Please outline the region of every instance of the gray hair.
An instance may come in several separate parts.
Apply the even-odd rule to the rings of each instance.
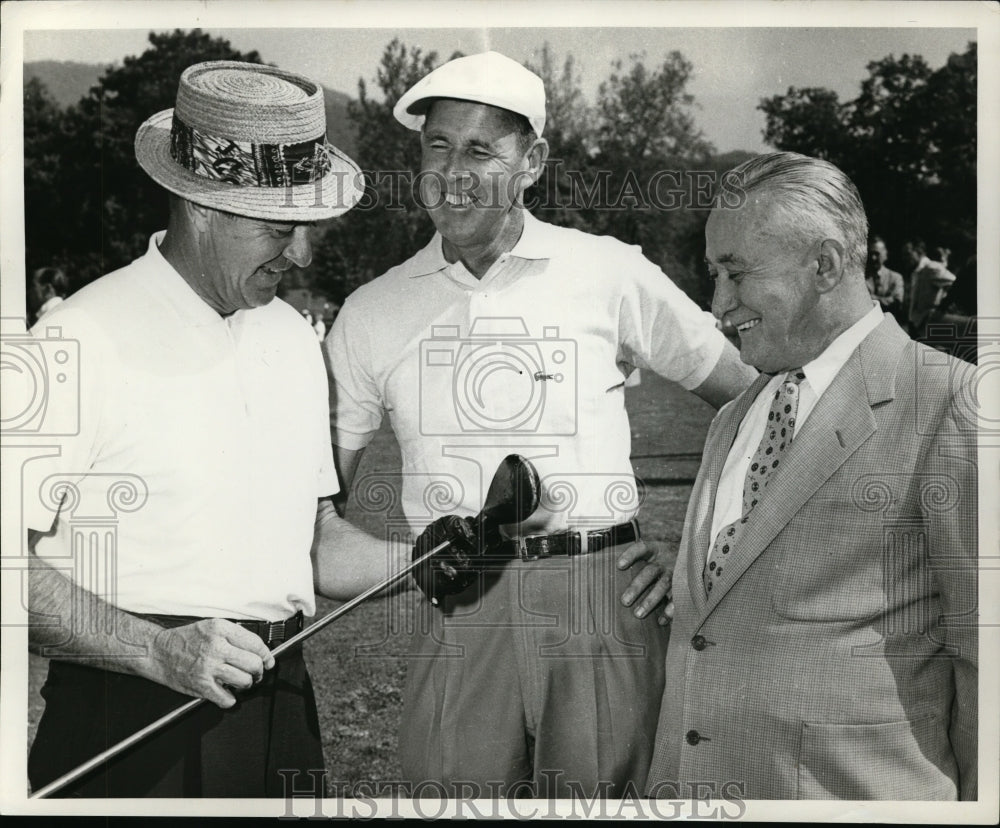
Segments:
[[[832,230],[844,242],[847,264],[863,273],[867,258],[868,221],[858,190],[848,177],[836,166],[824,160],[790,152],[774,152],[752,158],[725,174],[716,201],[716,206],[726,208],[744,204],[749,193],[765,190],[782,194],[777,206],[787,221],[781,231],[783,237],[791,236],[806,243],[815,241],[819,237],[829,237]]]

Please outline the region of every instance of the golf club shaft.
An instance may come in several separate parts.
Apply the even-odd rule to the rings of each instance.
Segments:
[[[445,540],[420,557],[412,561],[390,576],[384,581],[369,588],[354,598],[349,600],[272,650],[272,656],[277,657],[282,653],[305,640],[373,595],[394,585],[403,579],[419,566],[448,547],[451,541]]]
[[[102,752],[31,794],[29,798],[45,798],[67,786],[92,770],[193,710],[206,700],[200,697],[194,698]],[[373,586],[346,602],[270,651],[275,658],[292,647],[300,643],[348,612],[373,595],[398,583],[420,565],[449,546],[451,542],[446,540],[394,573],[382,582]]]
[[[206,699],[193,697],[191,700],[143,728],[31,794],[30,798],[45,798],[85,775],[95,768],[144,739],[153,733],[199,706]]]

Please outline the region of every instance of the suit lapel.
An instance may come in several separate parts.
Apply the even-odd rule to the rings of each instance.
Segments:
[[[768,484],[765,495],[754,509],[741,537],[739,555],[727,563],[727,576],[717,583],[710,597],[703,595],[697,605],[706,614],[711,611],[802,507],[876,429],[872,407],[893,398],[895,370],[902,348],[909,340],[891,317],[887,317],[862,343],[853,353],[820,399],[783,457],[781,472]],[[706,531],[702,553],[707,549],[708,535]],[[731,444],[731,439],[723,454],[723,464]],[[699,571],[698,588],[702,584]]]

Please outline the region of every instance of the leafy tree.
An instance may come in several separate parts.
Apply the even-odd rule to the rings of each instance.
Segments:
[[[590,170],[591,154],[597,145],[593,127],[595,117],[582,92],[580,79],[572,54],[567,54],[561,68],[557,70],[556,61],[547,42],[543,45],[540,64],[525,63],[527,67],[542,79],[546,93],[546,123],[544,136],[549,146],[549,155],[545,170],[536,185],[525,194],[525,204],[547,222],[579,229],[587,229],[587,223],[582,214],[575,193],[578,179],[574,175]]]
[[[920,55],[889,56],[868,64],[868,76],[862,83],[857,98],[841,103],[832,90],[789,88],[788,93],[761,100],[759,107],[766,115],[765,140],[777,148],[822,157],[838,165],[853,179],[863,198],[873,232],[886,237],[895,249],[912,236],[921,236],[929,243],[949,246],[960,263],[975,250],[976,222],[976,137],[977,43],[971,42],[963,54],[951,54],[945,66],[933,71]],[[894,260],[902,268],[901,257]]]
[[[27,219],[25,228],[26,264],[28,275],[41,266],[63,266],[67,263],[53,253],[51,243],[57,229],[65,227],[72,214],[73,196],[59,187],[59,179],[65,142],[63,131],[63,111],[52,97],[44,83],[35,77],[24,83],[24,200]],[[44,221],[30,219],[44,216]]]
[[[836,163],[847,140],[847,127],[843,118],[843,107],[836,92],[823,88],[813,87],[800,89],[790,87],[787,95],[762,100],[759,107],[768,116],[764,140],[776,147],[799,147],[796,151]]]
[[[144,251],[151,233],[166,226],[168,204],[163,192],[139,167],[134,156],[134,140],[137,129],[150,115],[173,106],[180,72],[192,64],[208,60],[261,61],[258,52],[242,53],[233,49],[227,41],[195,30],[149,35],[150,48],[138,57],[128,56],[120,67],[110,68],[84,98],[53,123],[51,110],[37,101],[25,109],[25,134],[43,132],[60,137],[59,161],[50,177],[39,183],[37,196],[25,202],[29,261],[65,262],[78,285],[129,262]],[[46,167],[45,141],[31,147],[25,142],[26,167]],[[38,98],[36,89],[29,89],[28,94]]]
[[[613,62],[613,72],[599,88],[599,148],[606,155],[618,155],[629,160],[680,157],[705,157],[711,148],[695,125],[692,111],[694,99],[685,89],[693,67],[679,51],[672,51],[660,66],[651,71],[644,64],[645,54],[630,55],[631,65],[626,72],[622,60]]]
[[[709,162],[714,149],[694,123],[694,99],[686,90],[693,65],[674,50],[657,67],[647,68],[644,55],[631,55],[629,67],[621,61],[613,62],[611,75],[599,88],[597,105],[596,144],[592,167],[608,177],[608,202],[602,210],[584,211],[594,232],[607,233],[642,247],[644,254],[663,268],[690,295],[704,303],[706,284],[702,277],[703,231],[705,217],[696,202],[698,187],[712,172]]]

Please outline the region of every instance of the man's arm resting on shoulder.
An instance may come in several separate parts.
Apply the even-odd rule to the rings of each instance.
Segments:
[[[711,372],[703,382],[691,391],[717,409],[743,392],[758,376],[756,369],[744,363],[740,359],[738,350],[727,340],[720,356]]]
[[[229,688],[244,689],[253,685],[274,663],[273,657],[258,636],[224,619],[211,619],[180,627],[168,629],[119,609],[77,585],[34,553],[40,533],[29,529],[29,608],[34,617],[29,626],[29,649],[36,654],[111,671],[139,676],[163,685],[183,694],[204,698],[224,708],[232,706],[236,701]]]

